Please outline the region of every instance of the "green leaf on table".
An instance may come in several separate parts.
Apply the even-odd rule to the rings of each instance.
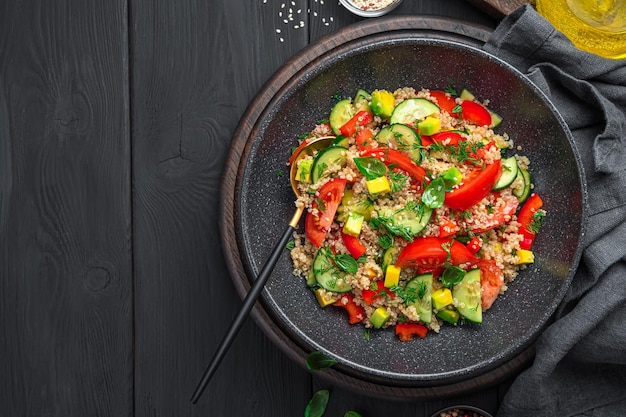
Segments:
[[[307,356],[306,360],[306,364],[308,369],[314,371],[318,371],[326,369],[331,367],[337,363],[334,359],[328,357],[322,353],[318,351],[314,351]]]
[[[305,408],[304,417],[321,417],[324,415],[328,402],[330,394],[328,390],[320,390],[315,393]]]
[[[345,413],[344,417],[361,417],[363,416],[359,413],[355,411],[349,411]]]

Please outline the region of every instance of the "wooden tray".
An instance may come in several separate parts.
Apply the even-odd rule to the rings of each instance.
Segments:
[[[464,23],[445,18],[402,16],[388,19],[381,18],[346,27],[326,37],[304,49],[288,61],[276,72],[249,106],[234,133],[223,174],[220,192],[222,196],[220,231],[227,265],[239,295],[243,298],[250,289],[250,281],[242,261],[242,250],[233,231],[236,227],[238,215],[236,211],[237,180],[241,156],[247,145],[247,139],[256,128],[256,122],[281,86],[316,56],[343,44],[374,34],[385,32],[409,31],[414,34],[435,39],[453,40],[480,48],[491,34],[491,29],[481,26]],[[447,385],[429,387],[391,386],[362,380],[337,369],[329,369],[317,374],[331,383],[353,391],[376,397],[414,399],[426,399],[441,398],[486,389],[516,374],[529,364],[533,356],[533,348],[530,347],[513,359],[475,378]],[[282,329],[276,325],[269,310],[261,303],[257,303],[251,314],[266,336],[295,362],[304,367],[307,352]]]

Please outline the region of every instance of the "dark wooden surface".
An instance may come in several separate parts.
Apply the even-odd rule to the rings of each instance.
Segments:
[[[292,55],[320,37],[359,20],[331,0],[276,1],[69,0],[0,3],[0,416],[300,416],[312,394],[320,388],[332,389],[326,416],[341,416],[352,408],[365,416],[426,416],[449,404],[468,403],[495,412],[511,381],[470,394],[432,401],[392,401],[360,395],[344,388],[333,387],[289,359],[249,320],[199,403],[193,407],[188,401],[211,355],[241,303],[226,268],[218,231],[219,183],[229,140],[243,112],[267,79]],[[493,15],[463,0],[406,0],[393,14],[438,15],[495,27]]]

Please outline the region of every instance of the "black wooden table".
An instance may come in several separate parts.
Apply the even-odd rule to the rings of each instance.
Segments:
[[[241,304],[226,268],[218,234],[219,181],[231,135],[245,109],[265,81],[293,54],[322,36],[360,20],[332,0],[236,0],[230,1],[146,0],[26,0],[0,3],[0,416],[300,416],[314,391],[324,388],[332,389],[326,416],[341,416],[351,408],[366,416],[427,416],[446,405],[468,403],[495,412],[511,381],[459,397],[425,401],[399,402],[369,397],[331,386],[291,361],[249,320],[197,406],[188,401],[207,363]],[[393,14],[445,16],[494,28],[497,22],[492,16],[462,0],[406,0]]]

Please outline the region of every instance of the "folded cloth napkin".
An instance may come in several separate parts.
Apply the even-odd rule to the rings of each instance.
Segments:
[[[626,416],[626,60],[610,60],[579,50],[529,5],[523,5],[503,20],[484,47],[487,51],[503,59],[528,76],[553,102],[570,128],[584,168],[588,190],[588,220],[581,262],[563,302],[556,313],[556,319],[539,338],[536,344],[536,354],[533,364],[514,381],[498,412],[497,417],[525,416]]]

